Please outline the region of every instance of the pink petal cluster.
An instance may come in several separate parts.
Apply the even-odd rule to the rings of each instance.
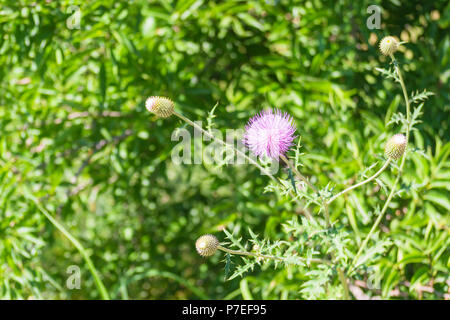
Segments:
[[[261,112],[250,119],[245,128],[245,132],[243,142],[251,151],[255,155],[260,157],[267,156],[274,159],[278,159],[282,155],[286,153],[292,145],[295,137],[294,135],[296,128],[292,118],[289,114],[283,113],[277,109],[273,110],[269,109]]]

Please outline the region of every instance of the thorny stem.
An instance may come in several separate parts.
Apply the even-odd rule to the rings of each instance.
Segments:
[[[344,194],[350,191],[367,183],[373,180],[379,176],[388,166],[391,160],[391,158],[388,158],[384,164],[380,169],[378,172],[377,172],[372,176],[361,182],[351,186],[335,195],[328,200],[327,203],[329,204],[335,200],[335,199]]]
[[[339,276],[339,279],[341,283],[344,290],[344,297],[345,301],[350,299],[348,285],[346,276],[342,269],[339,267],[337,267],[337,271]],[[331,226],[330,216],[329,213],[328,208],[328,204],[322,196],[322,202],[324,209],[327,226],[329,229]],[[331,252],[331,256],[333,261],[336,261],[336,257],[334,253],[335,252]]]
[[[393,197],[402,174],[405,163],[407,152],[408,150],[406,149],[402,157],[401,163],[399,167],[396,179],[393,185],[389,195],[379,215],[371,229],[361,245],[357,253],[350,266],[348,273],[350,275],[354,268],[358,260],[376,229],[383,218],[386,211]],[[410,105],[408,96],[402,75],[401,71],[396,60],[392,54],[391,58],[394,64],[396,72],[399,78],[399,80],[403,93],[406,105],[406,115],[407,119],[406,134],[406,141],[408,144],[411,126],[410,119]]]
[[[288,159],[283,155],[279,156],[289,167],[294,173],[297,177],[299,179],[305,182],[321,199],[322,204],[324,209],[325,219],[326,219],[327,227],[331,227],[331,223],[327,204],[324,197],[320,193],[318,189],[304,176],[298,171],[289,159]]]
[[[345,274],[340,267],[336,270],[338,271],[339,278],[343,287],[344,291],[344,299],[346,300],[350,300],[349,289],[347,281]]]
[[[284,155],[280,155],[280,157],[289,167],[295,174],[298,178],[306,183],[314,192],[318,194],[319,193],[316,187],[304,176],[297,170],[291,162],[291,161],[287,159]]]
[[[329,209],[328,204],[324,198],[322,196],[322,203],[324,210],[325,218],[328,229],[329,228],[331,227],[331,221],[329,213]]]
[[[181,114],[174,111],[173,114],[190,125],[196,129],[200,131],[211,139],[225,146],[234,150],[238,154],[248,160],[248,161],[259,169],[271,179],[276,183],[281,184],[279,180],[272,175],[268,170],[263,167],[256,161],[250,157],[240,150],[220,139],[216,137],[206,130],[197,124]],[[307,208],[302,208],[307,218],[314,221],[313,217]],[[290,194],[294,197],[291,190]]]
[[[276,260],[280,261],[287,262],[287,259],[282,257],[268,255],[264,255],[245,251],[241,251],[229,249],[222,246],[218,246],[218,249],[228,253],[231,254],[236,255],[251,256],[261,258]],[[331,262],[323,259],[313,258],[309,259],[310,262],[327,264],[331,264]],[[303,258],[300,258],[306,261],[308,260],[304,258]]]
[[[103,300],[109,300],[110,298],[108,292],[105,287],[93,263],[82,244],[59,222],[45,209],[33,195],[27,194],[26,196],[32,200],[40,211],[77,249],[80,253],[84,259],[94,279],[96,285]]]
[[[218,138],[217,138],[209,132],[197,124],[186,117],[176,112],[174,112],[174,116],[175,115],[196,129],[200,131],[211,139],[215,141],[220,143],[226,147],[232,148],[233,149],[240,155],[247,159],[250,163],[254,165],[271,178],[273,181],[278,183],[278,181],[268,170],[264,168],[258,163],[253,159],[241,151],[237,149],[233,146]]]
[[[320,196],[327,226],[329,228],[331,227],[331,223],[328,204],[326,200],[323,195],[321,195],[317,188],[304,176],[300,173],[290,161],[283,154],[279,157],[286,163],[299,179],[305,182],[314,192]],[[347,301],[350,298],[349,295],[347,280],[345,275],[341,268],[338,267],[337,269],[341,283],[343,287],[344,291],[344,297]],[[333,252],[331,255],[332,259],[335,260],[336,258]]]

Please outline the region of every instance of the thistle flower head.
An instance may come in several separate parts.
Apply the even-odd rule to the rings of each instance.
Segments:
[[[245,132],[243,142],[251,151],[255,155],[260,157],[267,156],[274,159],[278,159],[282,155],[286,153],[292,145],[295,137],[294,134],[296,130],[292,117],[288,113],[283,113],[279,110],[269,110],[263,111],[250,119],[245,128]]]
[[[407,143],[407,141],[406,137],[402,134],[397,134],[393,136],[387,141],[387,142],[385,146],[385,155],[389,158],[391,158],[395,160],[399,159],[403,154],[405,151]]]
[[[396,52],[399,46],[399,44],[395,38],[391,36],[386,36],[388,37],[385,37],[380,41],[379,48],[382,54],[386,56],[389,56],[395,52]]]
[[[145,104],[146,108],[149,112],[153,113],[159,117],[164,118],[170,117],[173,114],[174,110],[174,102],[168,98],[164,97],[156,96],[151,96],[146,100]]]
[[[196,244],[196,249],[199,254],[200,255],[204,257],[212,256],[217,250],[219,246],[219,242],[217,238],[213,235],[209,234],[206,234],[197,239]]]

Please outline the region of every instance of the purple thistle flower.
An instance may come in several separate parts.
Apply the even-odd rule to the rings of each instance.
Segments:
[[[274,159],[278,159],[280,156],[285,154],[293,144],[294,136],[296,129],[293,119],[289,114],[283,113],[277,109],[273,110],[269,109],[261,112],[250,119],[245,128],[245,132],[243,142],[251,151],[255,155],[260,157],[267,156]]]

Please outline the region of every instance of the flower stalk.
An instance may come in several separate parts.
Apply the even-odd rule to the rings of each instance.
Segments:
[[[318,194],[319,193],[316,187],[302,174],[297,170],[290,160],[285,157],[287,156],[281,155],[280,154],[280,158],[286,165],[290,166],[289,167],[292,171],[296,175],[298,179],[305,182],[308,186],[310,188],[316,193]]]
[[[403,154],[396,178],[386,201],[383,207],[371,229],[361,245],[359,249],[350,266],[348,273],[350,275],[353,270],[354,272],[355,265],[381,221],[382,220],[387,209],[393,197],[402,175],[404,166],[406,161],[407,152],[408,150],[406,149]],[[394,64],[396,73],[397,73],[402,90],[406,106],[406,145],[408,142],[411,128],[410,113],[410,104],[406,88],[401,71],[396,60],[391,53],[391,58]]]
[[[288,260],[282,257],[281,257],[269,255],[265,255],[257,253],[229,249],[225,247],[219,245],[217,249],[233,255],[250,256],[258,258],[268,259],[280,261],[285,262]],[[308,260],[313,263],[332,264],[331,261],[326,260],[317,258],[312,258]],[[301,258],[302,260],[307,261],[307,259],[303,258]]]
[[[388,158],[385,162],[383,166],[373,175],[365,180],[361,182],[351,186],[335,195],[328,200],[327,203],[329,204],[331,203],[339,197],[350,191],[370,182],[377,178],[388,166],[392,158]]]
[[[285,157],[284,155],[280,155],[280,157],[289,167],[294,173],[297,177],[299,179],[305,182],[321,199],[322,204],[327,225],[327,227],[331,227],[331,221],[330,219],[328,205],[324,197],[320,193],[318,189],[297,169],[295,167],[290,160]]]
[[[331,226],[331,222],[329,212],[329,205],[324,196],[320,194],[318,190],[304,175],[300,173],[300,171],[296,169],[289,159],[287,159],[283,154],[279,157],[286,163],[299,179],[305,182],[321,199],[323,209],[327,226],[329,229]],[[348,285],[346,276],[342,269],[338,267],[337,269],[340,281],[342,285],[344,292],[344,297],[347,301],[350,298],[349,293]],[[336,258],[333,252],[331,255],[332,259],[335,260]]]
[[[225,147],[233,149],[236,153],[242,156],[259,169],[272,179],[274,182],[279,183],[278,179],[277,179],[266,169],[253,159],[240,150],[220,139],[216,137],[212,134],[188,118],[179,113],[175,111],[174,110],[173,114],[190,125],[196,129],[200,131],[211,139],[225,146]]]

